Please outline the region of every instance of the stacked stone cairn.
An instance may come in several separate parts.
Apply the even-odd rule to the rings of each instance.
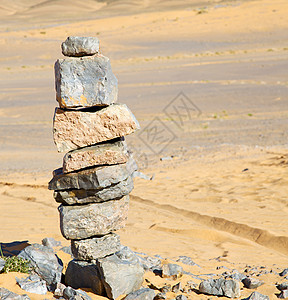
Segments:
[[[54,199],[61,204],[59,208],[61,233],[66,239],[71,240],[71,247],[74,258],[69,264],[65,276],[65,283],[74,288],[90,288],[97,294],[113,299],[139,289],[142,283],[144,271],[137,257],[129,248],[121,246],[119,236],[114,232],[125,226],[129,204],[129,194],[133,188],[132,174],[137,170],[137,166],[127,148],[124,137],[139,129],[139,125],[134,116],[125,104],[116,104],[118,91],[117,80],[112,72],[109,59],[99,53],[99,39],[90,37],[69,37],[62,44],[62,52],[65,58],[56,60],[55,70],[56,98],[59,104],[55,111],[53,130],[54,139],[58,152],[67,152],[63,159],[63,167],[54,171],[52,179],[49,183],[49,189],[54,191]]]

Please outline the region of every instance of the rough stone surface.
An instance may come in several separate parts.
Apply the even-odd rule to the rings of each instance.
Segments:
[[[240,297],[240,286],[238,281],[232,280],[226,280],[222,278],[218,278],[220,279],[209,279],[201,282],[199,286],[199,290],[201,293],[218,296],[225,296],[231,298],[235,298]]]
[[[172,264],[170,263],[168,264],[164,264],[162,268],[162,277],[165,278],[170,278],[174,280],[181,277],[183,273],[183,268],[180,266],[176,264]]]
[[[154,298],[154,300],[165,300],[167,297],[165,293],[160,292],[159,294],[158,292]]]
[[[6,262],[4,259],[0,258],[0,272],[3,270]]]
[[[281,299],[287,299],[288,297],[288,290],[286,289],[284,290],[281,291],[281,292],[277,297]]]
[[[82,189],[89,190],[102,189],[117,183],[126,179],[136,170],[137,170],[137,166],[134,160],[131,158],[124,164],[96,167],[94,168],[66,174],[63,174],[60,169],[54,171],[54,175],[53,179],[49,183],[49,190],[55,190]]]
[[[124,247],[123,249],[118,252],[114,254],[101,259],[97,259],[97,264],[100,274],[107,296],[111,299],[115,299],[121,295],[128,294],[137,290],[140,288],[143,281],[144,270],[139,261],[136,255],[128,248]]]
[[[153,271],[156,267],[156,269],[161,267],[161,260],[158,258],[154,256],[155,257],[150,256],[146,256],[144,257],[138,256],[140,262],[145,270],[151,270]]]
[[[264,284],[264,282],[257,279],[255,278],[247,277],[243,279],[242,282],[246,288],[251,289],[255,289]]]
[[[119,251],[121,247],[119,234],[112,233],[107,234],[101,237],[95,237],[90,239],[80,240],[79,241],[75,240],[71,240],[71,245],[73,256],[78,260],[84,260],[89,261],[104,257]]]
[[[87,56],[95,54],[99,52],[99,41],[97,37],[87,37],[69,36],[62,44],[61,46],[63,55],[66,56],[78,57],[83,56]]]
[[[70,286],[75,289],[82,288],[92,288],[93,292],[99,295],[105,295],[105,290],[103,285],[101,279],[97,266],[91,262],[73,260],[69,262],[65,275],[65,281],[66,285]]]
[[[260,293],[255,291],[256,292],[254,292],[247,298],[245,299],[248,300],[269,300],[269,297]]]
[[[111,185],[106,188],[98,190],[87,190],[81,189],[77,190],[57,191],[54,192],[54,197],[57,202],[69,205],[78,204],[96,203],[103,202],[115,199],[119,199],[128,194],[132,191],[134,186],[132,178],[129,176],[128,178],[116,184]]]
[[[66,173],[85,168],[94,166],[105,165],[112,165],[125,163],[129,158],[126,142],[124,141],[118,141],[111,143],[104,143],[91,146],[69,152],[64,156],[63,161],[63,172]]]
[[[22,295],[19,295],[10,291],[9,290],[2,287],[0,287],[0,299],[3,300],[30,300],[30,299],[26,294]]]
[[[132,133],[139,129],[140,127],[138,122],[132,113],[125,104],[115,104],[95,111],[77,110],[79,111],[71,110],[64,110],[60,108],[57,108],[54,115],[54,141],[57,147],[58,152],[68,151],[72,150],[121,137]]]
[[[53,238],[51,238],[47,237],[49,238],[44,238],[42,241],[42,245],[45,246],[52,248],[55,247],[61,246],[61,242],[59,241],[57,241]]]
[[[47,290],[46,281],[42,280],[38,275],[31,275],[26,278],[22,279],[20,279],[16,277],[16,281],[17,283],[21,288],[22,289],[30,293],[38,294],[43,295],[47,293]]]
[[[127,218],[129,205],[129,196],[124,196],[122,199],[99,203],[83,205],[67,206],[60,205],[59,209],[60,215],[60,228],[63,236],[67,239],[71,239],[75,240],[84,239],[97,235],[104,235],[124,227]]]
[[[56,286],[55,290],[54,291],[54,296],[61,297],[63,296],[64,291],[66,287],[65,285],[61,283],[57,283]]]
[[[18,256],[23,258],[29,260],[34,270],[42,279],[46,281],[49,290],[54,289],[57,283],[61,281],[62,272],[63,268],[63,265],[59,258],[56,256],[51,248],[42,245],[36,244],[27,247],[20,252]]]
[[[188,299],[185,295],[181,294],[181,295],[176,296],[176,300],[187,300]]]
[[[149,288],[142,288],[138,290],[127,295],[124,299],[127,300],[153,300],[155,296],[155,291]]]
[[[59,106],[63,108],[88,107],[99,105],[101,106],[105,105],[109,105],[117,101],[118,87],[117,80],[112,71],[109,58],[99,54],[90,57],[58,59],[55,64],[55,76],[56,98],[59,103]]]

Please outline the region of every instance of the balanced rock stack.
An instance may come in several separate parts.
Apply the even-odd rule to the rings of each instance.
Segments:
[[[67,58],[56,60],[55,67],[56,98],[59,104],[55,111],[53,128],[54,140],[59,152],[66,152],[63,161],[63,167],[53,172],[53,178],[49,183],[49,189],[54,190],[54,199],[61,204],[59,207],[61,232],[66,239],[71,240],[71,246],[74,259],[69,263],[65,276],[66,284],[75,288],[90,288],[97,294],[114,299],[120,295],[127,294],[139,288],[142,284],[144,271],[136,256],[125,247],[121,246],[119,236],[114,232],[125,226],[129,204],[129,194],[133,188],[132,174],[138,168],[127,149],[124,137],[139,129],[139,124],[131,112],[125,104],[114,104],[117,100],[117,80],[112,72],[109,59],[99,53],[99,42],[97,38],[85,37],[69,37],[62,45],[62,52]]]

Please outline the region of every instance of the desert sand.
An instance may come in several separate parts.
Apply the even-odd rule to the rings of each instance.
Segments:
[[[287,38],[288,22],[287,18],[288,4],[286,0],[224,1],[132,1],[68,1],[19,0],[15,1],[0,1],[0,117],[0,198],[0,242],[26,241],[39,244],[44,237],[53,237],[64,245],[70,245],[60,234],[57,205],[47,187],[53,170],[61,166],[62,154],[58,154],[52,138],[52,118],[57,103],[55,99],[53,63],[62,56],[60,46],[68,35],[96,36],[100,39],[101,53],[109,57],[119,84],[119,101],[127,104],[139,121],[142,129],[127,139],[142,172],[154,180],[135,179],[135,187],[131,196],[129,216],[126,228],[120,231],[121,242],[133,250],[151,255],[157,254],[169,259],[181,255],[190,256],[200,267],[189,267],[194,274],[222,273],[215,266],[243,269],[247,266],[264,266],[279,272],[288,266],[288,155]],[[277,300],[275,284],[278,279],[271,273],[265,276],[265,284],[256,290]],[[0,275],[0,285],[20,294],[24,292],[16,285],[14,273]],[[28,294],[33,299],[52,298],[52,294],[43,296]],[[60,250],[59,255],[67,265],[70,258]],[[207,299],[204,295],[192,293],[190,299]],[[149,280],[166,282],[148,273]],[[252,291],[242,290],[243,299]]]

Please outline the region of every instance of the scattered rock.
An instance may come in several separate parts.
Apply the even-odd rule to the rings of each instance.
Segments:
[[[119,140],[117,141],[108,143],[106,142],[99,144],[71,151],[66,154],[63,159],[63,173],[66,173],[85,168],[100,165],[113,165],[125,163],[129,158],[126,142]]]
[[[4,259],[0,258],[0,274],[1,272],[4,268],[6,261]]]
[[[287,290],[288,288],[288,280],[287,282],[283,282],[283,283],[277,285],[276,288],[281,291],[283,290]]]
[[[286,288],[284,291],[283,289],[279,295],[276,296],[279,298],[284,299],[288,298],[288,291]]]
[[[107,166],[102,166],[71,173],[65,174],[62,173],[62,169],[55,170],[53,179],[49,183],[48,189],[52,190],[60,191],[63,190],[73,189],[96,190],[94,189],[100,190],[120,182],[127,179],[133,172],[137,170],[137,165],[134,159],[130,158],[127,163],[123,164]]]
[[[0,287],[0,299],[3,300],[30,300],[30,299],[26,294],[22,295],[19,295],[10,291],[9,290],[2,287]]]
[[[24,259],[29,260],[31,265],[33,269],[42,279],[46,281],[48,290],[53,290],[57,283],[61,281],[63,266],[62,261],[56,256],[51,248],[42,245],[36,244],[27,247],[20,252],[18,256]]]
[[[254,292],[247,298],[244,300],[269,300],[269,297],[260,293],[256,291]]]
[[[56,286],[56,287],[54,291],[54,296],[61,297],[63,297],[63,294],[66,287],[65,285],[61,283],[57,283]]]
[[[59,106],[63,108],[67,108],[99,106],[109,105],[117,101],[118,89],[117,80],[112,71],[109,59],[102,55],[98,55],[90,57],[72,58],[58,59],[55,63],[54,70],[55,68],[55,78],[56,98],[59,103]]]
[[[279,272],[279,276],[281,276],[282,277],[287,275],[288,273],[288,268],[285,268],[280,274]]]
[[[234,269],[233,269],[231,273],[227,272],[225,272],[222,274],[226,280],[227,279],[229,278],[239,281],[241,281],[248,277],[247,276],[239,272],[238,270]]]
[[[137,171],[135,171],[132,176],[133,178],[137,177],[145,180],[153,180],[154,176],[153,178],[141,172]]]
[[[156,297],[155,295],[154,300],[165,300],[167,298],[165,293],[161,293],[163,292],[156,294]]]
[[[98,38],[94,37],[85,37],[69,36],[62,44],[61,46],[63,55],[66,56],[78,57],[83,56],[93,55],[99,52],[99,42]]]
[[[180,266],[176,264],[173,264],[169,263],[167,264],[163,264],[162,269],[162,277],[165,278],[169,278],[175,280],[181,277],[183,273],[183,268]]]
[[[238,281],[232,280],[228,280],[221,278],[217,279],[209,279],[201,282],[199,286],[199,290],[201,293],[218,296],[225,296],[231,298],[235,298],[240,297],[240,286]]]
[[[82,205],[66,206],[60,205],[59,209],[60,215],[60,228],[63,235],[66,239],[74,239],[72,240],[84,239],[98,235],[104,235],[124,227],[127,218],[129,205],[129,196],[126,196],[119,200],[112,200],[107,202]]]
[[[186,296],[182,294],[177,296],[176,295],[176,300],[188,300]]]
[[[200,266],[196,264],[190,257],[184,256],[179,256],[177,260],[175,261],[180,262],[187,265],[194,266],[195,266],[195,265],[199,267]]]
[[[45,238],[42,241],[42,245],[45,246],[46,246],[51,248],[61,246],[61,242],[59,241],[57,241],[53,238],[49,237]]]
[[[166,293],[171,291],[171,285],[169,284],[165,284],[164,286],[160,288],[160,290],[162,293]]]
[[[76,189],[64,191],[54,191],[54,197],[57,202],[69,205],[78,204],[97,203],[111,200],[112,199],[119,199],[128,194],[132,191],[134,186],[132,178],[129,176],[128,178],[118,183],[99,190],[92,190]]]
[[[72,240],[71,245],[73,256],[78,260],[85,260],[89,261],[104,257],[108,255],[112,254],[120,250],[121,247],[119,234],[112,233],[107,234],[101,237],[95,237],[90,239],[86,239],[77,241],[78,240]]]
[[[246,288],[251,289],[256,289],[260,286],[264,284],[264,282],[254,278],[248,277],[246,277],[246,278],[242,280],[242,282]]]
[[[182,285],[180,281],[179,283],[175,284],[172,288],[172,292],[177,293],[182,289]]]
[[[30,293],[38,294],[43,295],[47,293],[47,290],[46,281],[42,280],[38,275],[33,275],[33,274],[28,277],[24,279],[24,278],[19,279],[19,278],[16,277],[16,281],[17,283],[21,288],[22,289]]]
[[[152,271],[156,268],[160,268],[161,264],[161,260],[156,257],[147,256],[143,257],[139,256],[138,257],[145,271],[146,270],[152,270]]]
[[[165,157],[161,157],[160,160],[161,161],[171,160],[175,157],[173,155],[171,156]]]
[[[125,104],[114,104],[94,112],[66,110],[59,108],[56,109],[54,117],[54,125],[53,129],[54,135],[54,141],[59,152],[69,151],[72,150],[121,137],[132,133],[139,129],[140,127],[138,122],[132,113]]]
[[[154,290],[147,288],[144,288],[140,289],[127,295],[124,299],[127,300],[153,300],[155,296],[155,294]]]
[[[188,281],[185,286],[181,289],[181,291],[188,294],[192,292],[193,290],[197,288],[197,284],[192,281]]]

